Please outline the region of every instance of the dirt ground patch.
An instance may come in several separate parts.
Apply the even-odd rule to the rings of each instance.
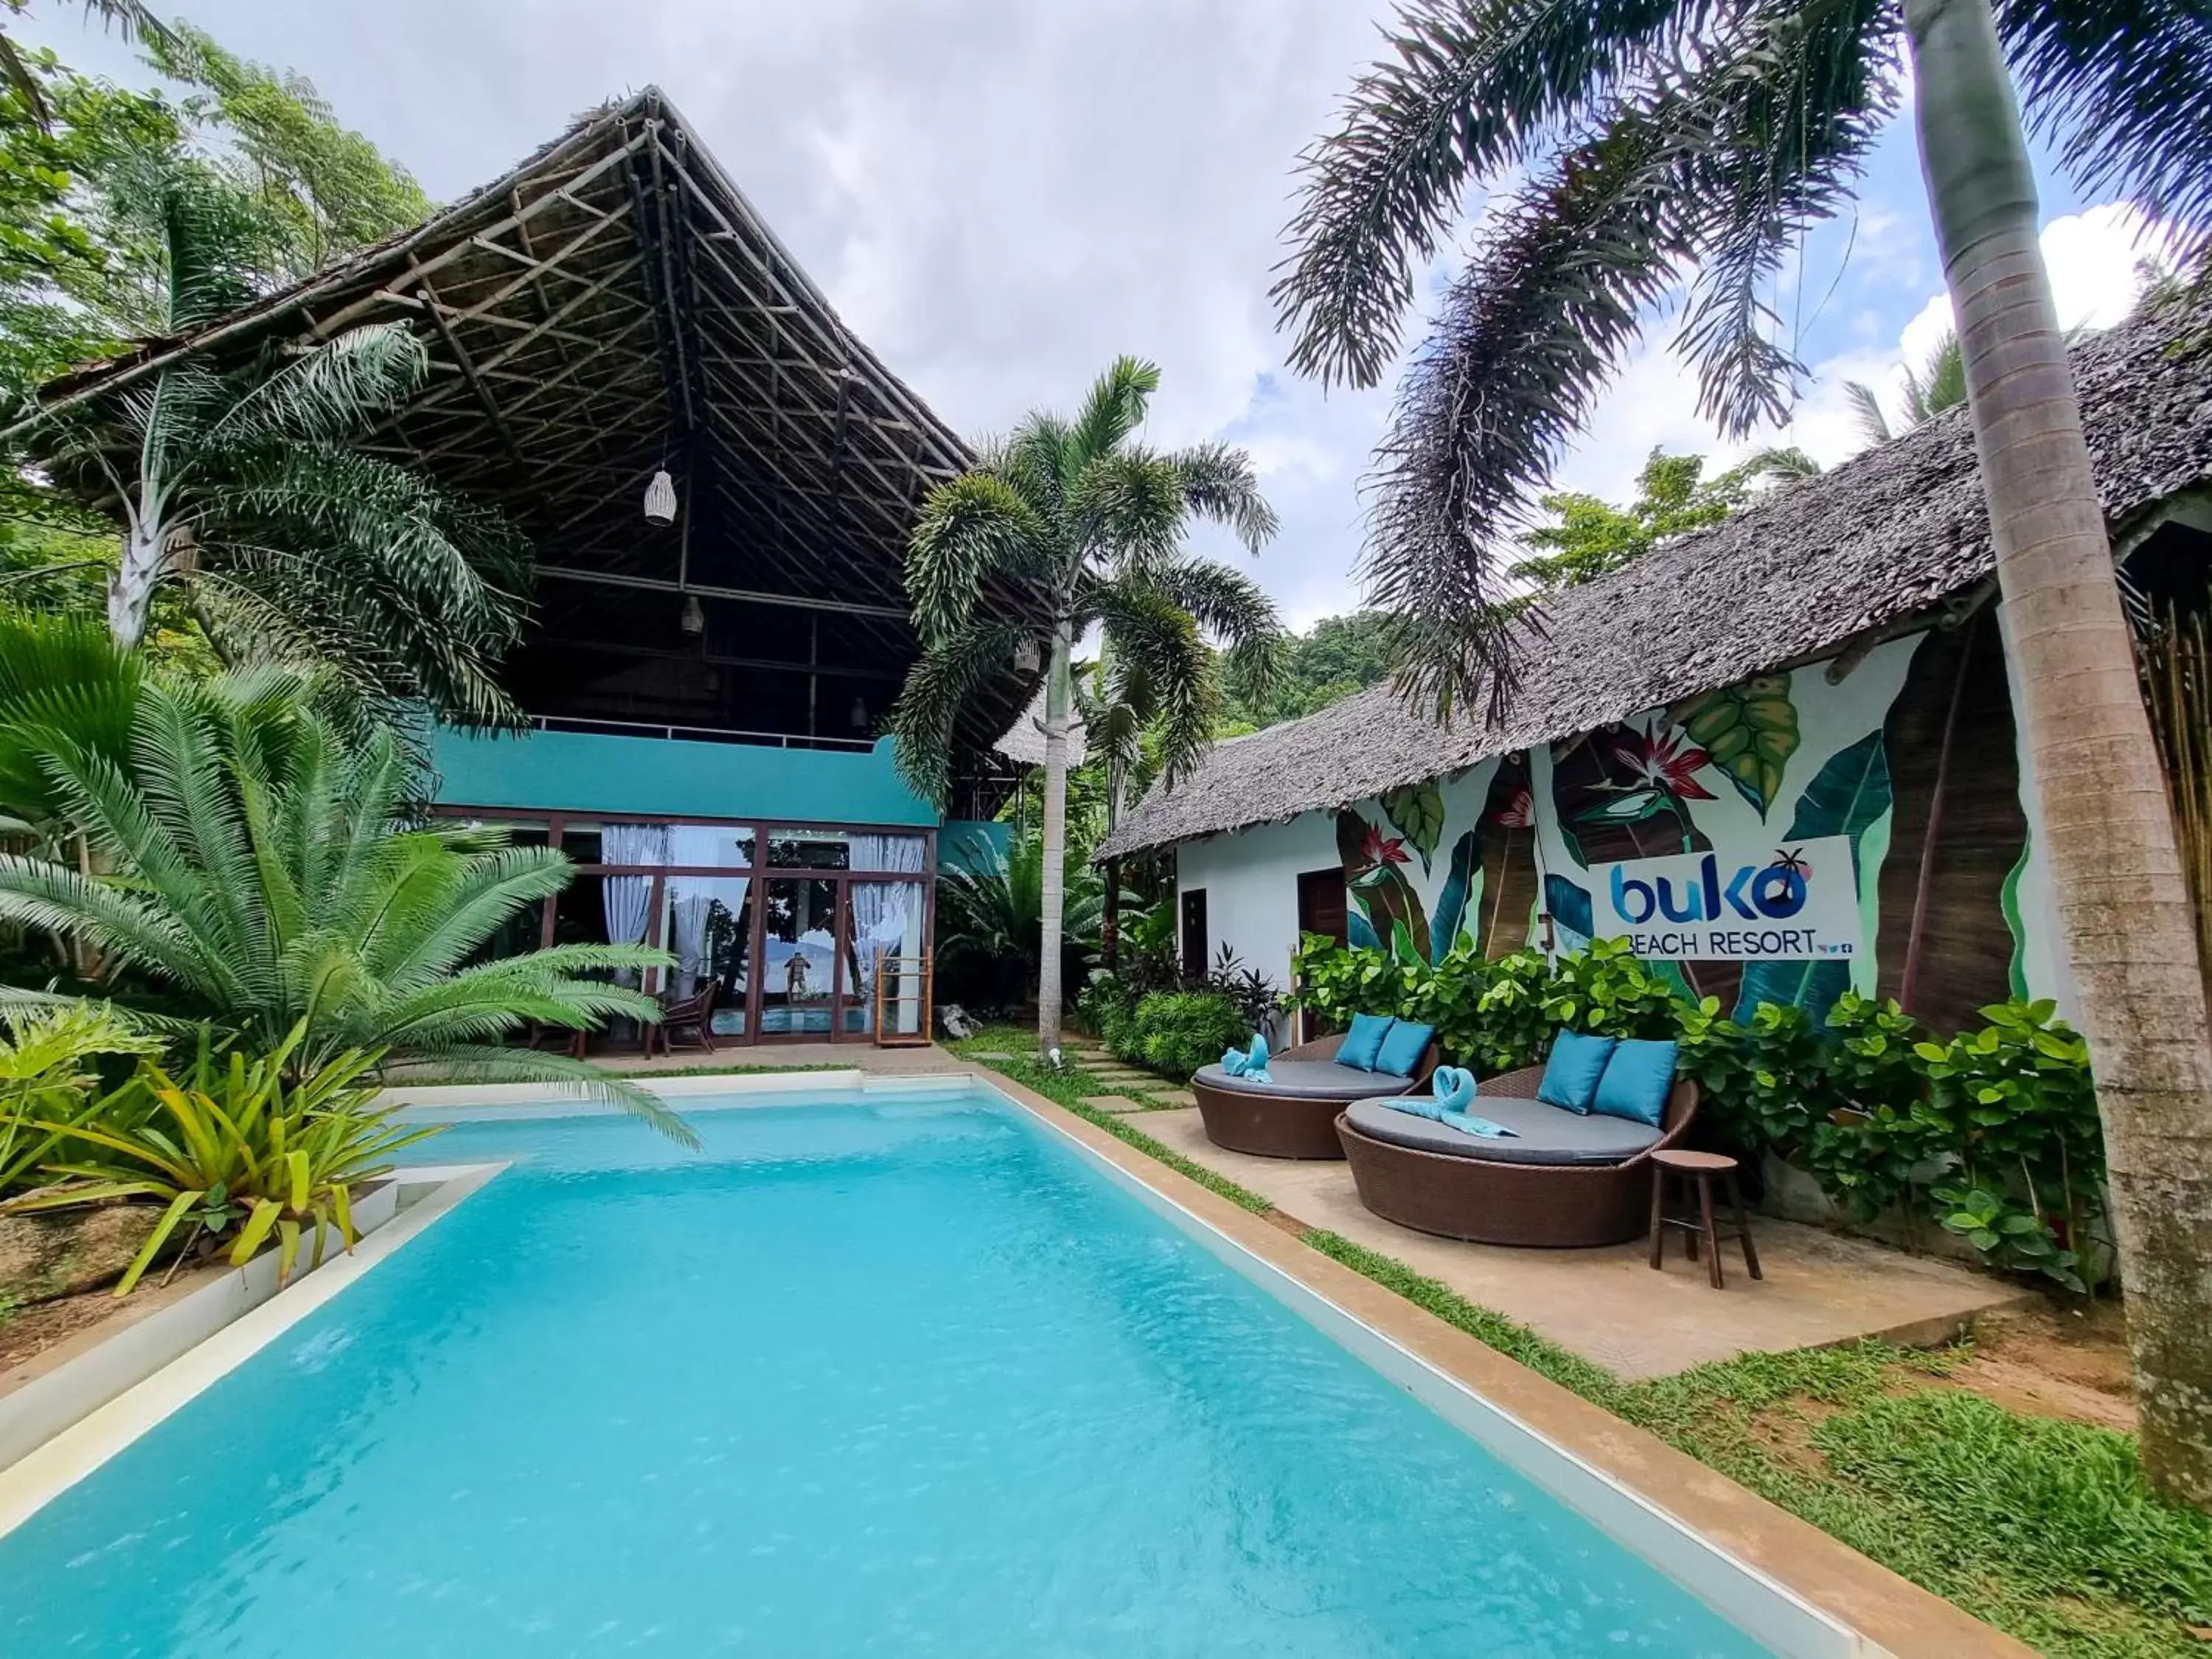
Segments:
[[[2057,1304],[1986,1316],[1976,1323],[1972,1356],[1947,1379],[1929,1379],[1930,1385],[1966,1388],[2012,1410],[2132,1432],[2138,1425],[2130,1390],[2124,1316],[2118,1302],[2108,1299],[2079,1307]]]
[[[0,1374],[112,1316],[132,1310],[131,1300],[116,1298],[108,1286],[12,1310],[0,1316]],[[179,1267],[172,1283],[219,1274],[230,1270],[225,1260],[215,1258]],[[145,1287],[150,1292],[158,1276],[149,1276]]]

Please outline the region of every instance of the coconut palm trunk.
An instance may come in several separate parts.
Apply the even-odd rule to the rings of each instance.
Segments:
[[[1062,974],[1069,714],[1072,699],[1070,629],[1064,621],[1054,629],[1048,673],[1045,708],[1045,775],[1042,832],[1042,862],[1038,995],[1038,1037],[1040,1052],[1048,1054],[1060,1044],[1063,997]]]
[[[2200,1318],[2212,1281],[2212,1057],[2190,902],[2113,571],[2112,552],[2038,236],[2035,185],[2014,94],[1987,0],[1906,0],[1923,173],[1964,351],[1970,402],[2017,674],[2018,705],[2082,1030],[2088,1039],[2107,1148],[2114,1229],[2124,1273],[2146,1472],[2161,1492],[2212,1504],[2212,1330]]]

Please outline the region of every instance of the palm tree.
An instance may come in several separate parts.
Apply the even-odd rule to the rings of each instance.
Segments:
[[[406,827],[416,772],[405,748],[388,728],[349,737],[327,685],[287,670],[240,670],[208,682],[142,685],[124,762],[63,738],[52,744],[45,765],[64,810],[100,856],[109,876],[22,855],[0,855],[0,919],[92,945],[121,1000],[134,983],[155,987],[165,1014],[207,1020],[258,1053],[275,1053],[305,1023],[288,1064],[307,1076],[349,1049],[380,1049],[477,1081],[567,1081],[620,1103],[682,1139],[689,1133],[656,1098],[580,1060],[500,1045],[531,1023],[569,1030],[594,1029],[610,1016],[657,1019],[653,999],[589,975],[669,966],[665,954],[634,946],[565,945],[483,960],[486,947],[508,920],[563,889],[573,870],[556,850],[505,846],[503,836],[470,827]],[[0,994],[18,1007],[54,1000],[20,989]]]
[[[234,660],[316,659],[335,665],[366,696],[421,698],[441,716],[468,722],[507,723],[514,708],[493,674],[520,631],[530,569],[526,547],[503,518],[441,489],[428,478],[352,447],[424,382],[428,352],[402,323],[351,329],[316,347],[225,368],[203,355],[177,360],[122,396],[33,417],[18,430],[34,459],[60,477],[113,504],[125,527],[106,596],[109,631],[122,648],[141,646],[157,588],[182,586],[214,645]],[[185,336],[251,301],[254,226],[240,200],[189,161],[170,157],[124,192],[158,226],[163,279],[158,332]]]
[[[2212,27],[2202,6],[2089,0],[1411,0],[1395,22],[1396,53],[1358,80],[1338,128],[1308,152],[1292,256],[1276,290],[1299,368],[1328,380],[1373,384],[1392,363],[1418,261],[1433,255],[1471,184],[1498,185],[1480,235],[1404,381],[1386,445],[1367,560],[1376,597],[1397,613],[1408,653],[1404,689],[1446,714],[1472,696],[1510,696],[1511,635],[1491,606],[1510,527],[1665,295],[1690,281],[1677,346],[1699,372],[1703,410],[1734,437],[1786,412],[1804,375],[1764,297],[1805,230],[1845,204],[1865,156],[1909,93],[1966,371],[2020,696],[2071,978],[2100,1085],[2148,1472],[2163,1493],[2212,1504],[2212,1060],[2187,895],[2038,233],[2035,184],[2011,76],[2026,87],[2036,126],[2083,187],[2121,194],[2176,226],[2185,258],[2203,253],[2212,202]]]
[[[82,0],[86,15],[117,29],[125,40],[139,39],[158,46],[173,46],[176,36],[139,0]],[[0,30],[0,76],[21,95],[33,117],[44,126],[52,118],[37,76],[6,32]]]
[[[1194,516],[1223,522],[1255,553],[1277,526],[1243,452],[1212,443],[1164,453],[1134,441],[1159,376],[1154,365],[1124,356],[1097,380],[1073,422],[1042,411],[1028,416],[1007,439],[989,447],[976,468],[932,490],[913,535],[905,580],[924,647],[890,717],[902,772],[919,793],[941,803],[949,789],[952,725],[967,696],[1036,642],[1029,623],[994,605],[992,595],[1011,587],[1037,595],[1047,609],[1042,923],[1038,994],[1040,1048],[1057,1048],[1062,1010],[1060,941],[1063,927],[1068,729],[1073,646],[1097,625],[1113,657],[1144,678],[1170,781],[1185,774],[1209,745],[1221,695],[1213,653],[1200,630],[1225,638],[1240,671],[1263,680],[1282,635],[1272,603],[1248,578],[1219,564],[1184,556],[1182,532]]]
[[[1967,396],[1963,353],[1955,331],[1945,330],[1920,366],[1901,365],[1905,394],[1905,419],[1901,426],[1893,428],[1875,389],[1863,381],[1846,380],[1843,386],[1863,433],[1870,444],[1878,445],[1945,410],[1966,404]]]

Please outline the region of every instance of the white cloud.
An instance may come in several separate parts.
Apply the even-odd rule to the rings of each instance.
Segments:
[[[1887,343],[1873,341],[1814,364],[1811,386],[1786,425],[1742,443],[1724,443],[1711,423],[1698,415],[1696,378],[1666,349],[1668,327],[1656,328],[1606,397],[1582,441],[1563,461],[1556,475],[1562,486],[1623,500],[1632,492],[1634,478],[1652,447],[1710,453],[1723,465],[1766,443],[1796,444],[1825,465],[1833,465],[1866,446],[1844,388],[1852,380],[1875,386],[1895,422],[1903,407],[1903,364],[1923,366],[1953,320],[1948,295],[1938,291]],[[2143,216],[2126,204],[2107,204],[2052,221],[2039,237],[2061,327],[2106,328],[2126,317],[2144,285],[2137,265],[2148,252]]]

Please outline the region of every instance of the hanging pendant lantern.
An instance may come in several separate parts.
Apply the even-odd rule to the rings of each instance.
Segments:
[[[678,507],[677,494],[670,474],[665,468],[656,471],[645,491],[643,510],[647,522],[665,526],[672,524],[677,515]]]
[[[680,615],[680,628],[685,635],[696,636],[703,634],[705,623],[702,607],[696,594],[686,594]]]
[[[1017,644],[1013,657],[1013,665],[1018,672],[1025,674],[1035,672],[1039,669],[1041,659],[1038,645],[1033,639],[1024,639]]]

